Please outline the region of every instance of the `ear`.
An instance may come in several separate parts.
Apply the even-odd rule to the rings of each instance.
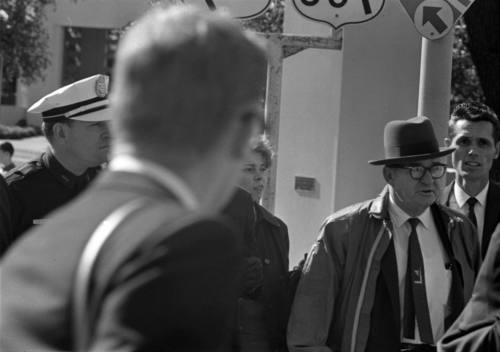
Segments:
[[[393,169],[386,166],[384,166],[383,171],[383,175],[386,182],[386,183],[391,185],[392,186],[393,181],[394,177],[393,172],[394,171]]]
[[[446,147],[450,147],[451,143],[451,139],[447,137],[444,138],[445,145]]]
[[[63,123],[56,123],[52,126],[52,130],[54,138],[58,140],[65,140],[67,137],[68,136],[67,125]]]
[[[495,145],[496,152],[495,155],[495,159],[499,157],[500,153],[500,141],[497,141]]]

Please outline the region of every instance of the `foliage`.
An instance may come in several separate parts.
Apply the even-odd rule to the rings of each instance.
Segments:
[[[5,79],[10,80],[16,77],[23,79],[28,84],[39,79],[43,78],[43,73],[50,63],[50,57],[48,49],[48,35],[43,25],[45,14],[43,8],[47,5],[55,5],[55,0],[2,0],[0,7],[0,53],[3,57]],[[451,107],[461,102],[469,100],[484,101],[484,97],[475,67],[466,46],[469,40],[463,20],[459,20],[455,28],[455,40],[453,48],[452,92]],[[272,0],[272,4],[266,12],[257,18],[242,21],[245,28],[259,32],[268,33],[278,33],[283,32],[284,0]],[[153,5],[157,0],[149,0]]]
[[[283,33],[284,7],[284,0],[272,0],[272,2],[268,9],[260,16],[256,18],[242,21],[244,28],[254,31],[258,32],[267,33]]]
[[[44,22],[46,17],[44,9],[45,5],[55,5],[55,0],[2,0],[0,7],[0,54],[3,58],[4,72],[6,80],[12,80],[16,78],[20,78],[29,84],[39,79],[43,78],[44,71],[50,64],[48,45],[48,34],[44,26]]]
[[[40,127],[32,126],[8,126],[0,125],[0,139],[21,139],[41,135],[42,133]]]
[[[455,39],[453,45],[452,83],[451,110],[459,103],[470,101],[484,102],[485,100],[476,69],[467,46],[469,42],[469,38],[464,21],[460,18],[455,27]]]

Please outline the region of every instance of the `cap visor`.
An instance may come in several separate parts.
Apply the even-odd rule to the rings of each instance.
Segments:
[[[83,121],[90,122],[109,121],[111,116],[109,107],[104,109],[100,110],[81,115],[68,118],[71,120]]]

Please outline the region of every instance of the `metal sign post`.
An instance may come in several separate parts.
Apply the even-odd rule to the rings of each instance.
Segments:
[[[454,35],[453,29],[443,37],[437,40],[430,40],[426,38],[422,38],[419,91],[417,114],[429,117],[433,122],[438,138],[444,138],[446,134],[446,129],[450,106],[452,63],[452,50]]]
[[[318,37],[300,36],[281,34],[272,34],[260,33],[259,35],[268,40],[268,45],[270,56],[268,67],[268,73],[266,91],[265,118],[268,138],[271,143],[276,154],[274,161],[271,166],[270,173],[267,186],[262,200],[263,206],[274,213],[278,154],[279,128],[281,100],[282,74],[283,64],[284,59],[303,50],[308,48],[340,50],[342,46],[341,32],[333,31],[331,37]]]

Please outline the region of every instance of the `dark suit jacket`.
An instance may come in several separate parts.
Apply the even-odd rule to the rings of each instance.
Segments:
[[[257,256],[257,247],[255,233],[256,214],[253,207],[253,201],[251,195],[246,191],[239,187],[237,187],[233,195],[226,205],[222,212],[225,216],[227,216],[237,229],[237,233],[243,241],[244,247],[244,257]]]
[[[3,259],[0,309],[2,313],[2,328],[0,332],[0,351],[29,351],[68,350],[72,349],[71,322],[71,293],[77,261],[88,238],[102,220],[115,209],[133,199],[144,198],[147,204],[127,219],[105,245],[98,261],[90,300],[95,311],[95,319],[91,351],[215,351],[225,341],[236,305],[241,250],[239,242],[232,229],[219,218],[203,215],[195,222],[174,233],[168,232],[172,222],[188,214],[170,192],[146,176],[122,172],[107,172],[86,192],[66,208],[58,212],[45,224],[33,229],[19,240]],[[126,229],[135,222],[143,221],[148,231],[132,233]]]
[[[481,248],[481,256],[483,259],[486,254],[490,241],[492,235],[498,223],[500,223],[500,185],[496,184],[493,180],[490,180],[490,184],[486,200],[485,218],[484,222],[483,233]],[[453,191],[454,183],[452,181],[445,189],[441,197],[441,203],[449,207],[449,200]]]
[[[274,351],[286,351],[286,328],[289,311],[288,292],[289,240],[287,227],[284,222],[253,201],[250,194],[239,187],[223,211],[233,220],[239,230],[239,234],[245,241],[245,255],[259,258],[262,263],[262,267],[243,268],[244,271],[259,269],[259,274],[251,275],[243,272],[243,277],[257,277],[261,279],[245,283],[245,287],[242,291],[242,296],[248,299],[261,302],[264,307],[265,321],[269,342]],[[238,320],[238,327],[246,331],[244,322]]]
[[[286,330],[288,321],[290,305],[288,301],[288,293],[289,241],[288,230],[286,224],[281,220],[269,212],[263,207],[255,203],[255,207],[257,216],[256,231],[258,251],[264,262],[262,300],[263,304],[264,302],[267,326],[271,347],[276,351],[286,351]]]
[[[443,337],[439,344],[439,351],[444,352],[493,352],[500,351],[500,228],[492,235],[490,245],[486,256],[478,276],[472,297],[461,315]]]
[[[11,216],[10,203],[8,193],[7,185],[3,177],[0,175],[0,257],[7,248],[12,241],[12,234],[11,221],[10,214]]]

